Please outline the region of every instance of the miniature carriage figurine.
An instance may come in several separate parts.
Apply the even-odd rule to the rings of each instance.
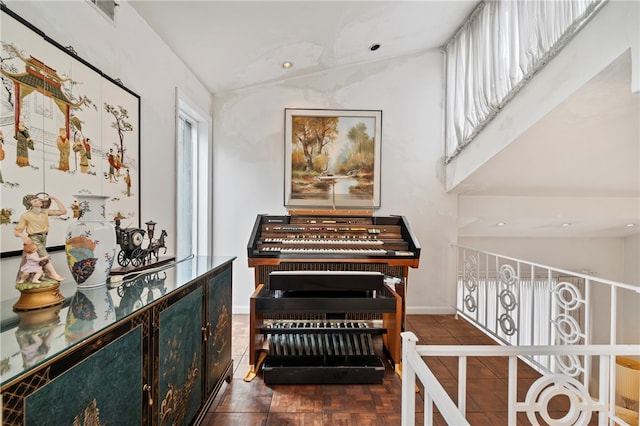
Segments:
[[[134,268],[144,265],[151,264],[154,257],[156,263],[159,259],[159,252],[161,248],[165,248],[163,254],[165,254],[167,250],[165,243],[165,237],[168,235],[166,230],[162,230],[159,238],[155,240],[153,238],[156,223],[152,221],[146,222],[147,230],[139,228],[120,228],[120,218],[115,218],[116,241],[121,249],[117,256],[117,261],[120,266],[124,268],[131,264]],[[143,245],[145,238],[145,233],[148,237],[148,245],[145,249]]]

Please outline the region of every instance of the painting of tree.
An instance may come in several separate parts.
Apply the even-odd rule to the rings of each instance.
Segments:
[[[115,121],[111,122],[111,127],[116,130],[119,138],[119,145],[120,161],[124,163],[125,148],[124,143],[124,137],[125,132],[133,131],[133,125],[128,121],[129,117],[127,109],[121,106],[115,107],[105,102],[104,106],[106,111],[113,116]]]
[[[381,111],[317,110],[298,110],[286,109],[286,151],[287,175],[285,179],[286,206],[321,206],[328,203],[335,207],[336,199],[341,208],[359,206],[374,207],[379,205],[379,173],[380,151]]]

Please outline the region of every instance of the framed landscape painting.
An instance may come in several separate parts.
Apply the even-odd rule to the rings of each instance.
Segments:
[[[350,208],[371,209],[380,207],[381,122],[382,118],[382,110],[348,110],[300,109],[286,108],[285,113],[285,178],[284,205],[290,208],[319,208],[346,209]]]

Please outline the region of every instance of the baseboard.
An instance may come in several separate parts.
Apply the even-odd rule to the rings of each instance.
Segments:
[[[453,315],[456,313],[456,309],[452,307],[437,307],[424,306],[420,307],[406,307],[406,314],[427,315]]]

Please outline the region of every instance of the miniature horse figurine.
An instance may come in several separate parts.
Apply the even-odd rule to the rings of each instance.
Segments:
[[[166,230],[162,230],[159,238],[150,243],[150,245],[147,250],[148,250],[148,262],[151,263],[151,258],[153,254],[157,262],[159,259],[159,252],[160,248],[164,248],[164,254],[166,254],[167,249],[165,243],[165,237],[169,234],[167,234]]]

